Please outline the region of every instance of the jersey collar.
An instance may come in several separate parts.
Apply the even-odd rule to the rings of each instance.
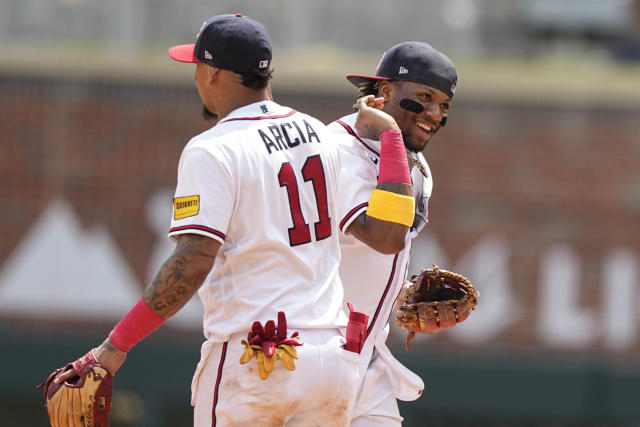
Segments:
[[[285,114],[293,110],[287,107],[284,107],[272,101],[264,100],[237,108],[223,118],[219,120],[218,124],[229,121],[247,119],[269,118],[271,116],[279,116]]]

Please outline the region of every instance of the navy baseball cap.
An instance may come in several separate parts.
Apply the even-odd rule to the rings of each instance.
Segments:
[[[457,83],[457,73],[455,65],[448,57],[425,42],[414,41],[397,44],[384,53],[377,68],[376,75],[372,76],[352,74],[346,76],[351,83],[357,86],[367,81],[374,80],[380,80],[389,81],[394,80],[411,81],[425,84],[436,88],[447,94],[451,99],[454,95]]]
[[[208,19],[202,26],[196,37],[195,44],[175,45],[169,49],[169,56],[177,61],[191,63],[202,62],[217,68],[231,70],[237,72],[246,72],[268,70],[272,59],[272,50],[271,43],[264,25],[241,14],[237,13],[214,16]]]

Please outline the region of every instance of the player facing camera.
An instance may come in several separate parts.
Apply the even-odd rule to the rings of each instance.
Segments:
[[[358,88],[358,97],[373,95],[385,98],[383,110],[395,118],[402,132],[406,148],[414,152],[422,151],[432,136],[446,123],[448,112],[457,85],[457,73],[455,65],[448,57],[424,42],[406,42],[394,46],[383,55],[375,76],[351,74],[346,78]]]
[[[414,290],[406,276],[410,259],[412,242],[427,225],[433,178],[423,151],[429,140],[444,125],[457,83],[457,71],[451,60],[426,43],[410,41],[395,45],[383,55],[374,76],[354,74],[347,75],[347,79],[358,87],[357,100],[377,96],[381,110],[394,118],[402,135],[398,151],[404,164],[409,166],[409,177],[385,181],[406,184],[405,192],[413,197],[412,215],[407,215],[409,230],[403,232],[398,228],[377,228],[371,218],[377,214],[372,198],[367,201],[368,194],[374,186],[380,187],[380,177],[386,176],[388,170],[382,159],[389,148],[388,142],[361,132],[357,127],[357,113],[346,115],[331,123],[328,128],[340,135],[348,135],[350,140],[340,145],[343,162],[342,182],[345,182],[339,220],[345,233],[340,236],[341,257],[340,272],[344,289],[344,299],[369,318],[367,337],[361,352],[360,366],[365,375],[361,379],[350,427],[388,426],[401,427],[403,419],[396,401],[414,401],[422,395],[424,388],[423,380],[396,360],[386,344],[388,333],[388,320],[396,311],[397,324],[408,332],[408,342],[417,333],[435,333],[465,320],[478,298],[472,290],[454,298],[447,287],[444,304],[439,296],[433,301],[418,304]],[[388,197],[385,204],[401,202]],[[387,246],[390,235],[396,243]],[[401,163],[395,163],[391,168],[399,168]],[[433,288],[428,281],[427,289]]]

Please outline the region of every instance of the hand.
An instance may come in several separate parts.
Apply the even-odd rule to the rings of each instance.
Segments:
[[[92,352],[95,359],[113,376],[125,361],[127,353],[119,350],[113,346],[107,338],[101,345],[93,349]],[[78,375],[75,369],[71,368],[58,375],[53,381],[56,384],[61,384],[68,380],[73,378]]]
[[[94,356],[99,363],[113,375],[118,371],[126,359],[127,353],[116,348],[107,338],[100,346],[93,350]]]
[[[355,125],[356,130],[359,136],[373,140],[378,140],[381,132],[388,129],[393,129],[400,130],[394,118],[390,115],[382,111],[384,104],[383,98],[376,98],[372,95],[369,95],[361,98],[357,102],[356,107],[358,110],[358,114]]]

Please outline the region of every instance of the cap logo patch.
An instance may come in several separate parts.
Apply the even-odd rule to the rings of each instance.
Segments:
[[[210,60],[214,58],[213,57],[211,53],[207,50],[205,50],[204,54],[205,58]]]
[[[456,89],[456,85],[454,84],[452,84],[451,88],[451,92],[454,93],[455,93]]]
[[[405,67],[401,66],[399,69],[398,74],[407,74],[409,71]]]
[[[270,60],[261,60],[259,63],[259,68],[264,68],[268,67],[269,61]]]

